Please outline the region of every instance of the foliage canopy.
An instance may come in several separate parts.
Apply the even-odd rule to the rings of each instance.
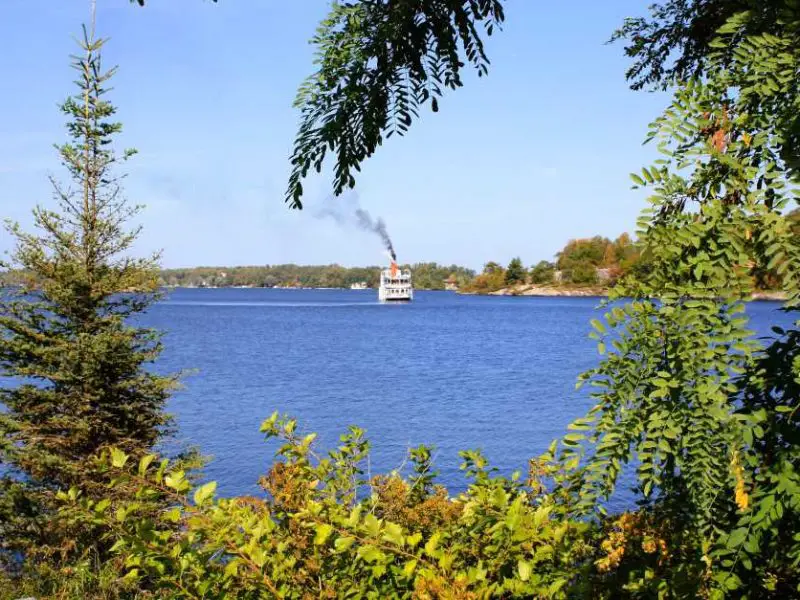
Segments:
[[[612,299],[633,298],[614,307],[594,323],[600,350],[607,357],[583,379],[596,387],[597,406],[574,427],[585,431],[592,453],[581,475],[581,499],[589,512],[613,490],[623,465],[636,458],[641,500],[655,514],[696,535],[680,575],[695,593],[719,596],[733,591],[747,597],[789,597],[800,592],[797,575],[800,562],[800,491],[796,384],[800,376],[796,330],[775,329],[772,339],[753,340],[742,305],[754,290],[756,271],[776,271],[787,300],[784,310],[795,313],[800,299],[800,248],[785,210],[797,201],[796,182],[786,142],[786,101],[792,101],[800,55],[794,36],[751,32],[759,27],[759,13],[743,12],[729,17],[708,46],[702,74],[677,87],[672,104],[652,126],[649,138],[656,141],[665,158],[631,176],[636,185],[651,188],[650,206],[641,214],[639,236],[651,257],[650,271],[622,281]],[[799,30],[799,8],[788,3],[780,16],[790,32]],[[570,461],[581,455],[578,445],[561,458]]]

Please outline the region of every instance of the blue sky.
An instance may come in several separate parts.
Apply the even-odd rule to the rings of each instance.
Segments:
[[[505,29],[488,40],[492,67],[488,78],[467,77],[465,87],[445,97],[437,114],[426,111],[405,138],[392,138],[364,166],[356,188],[362,207],[386,220],[401,261],[456,263],[478,268],[489,259],[504,262],[519,254],[527,264],[550,258],[570,238],[598,234],[613,236],[632,228],[645,196],[631,190],[628,173],[651,161],[655,150],[641,145],[648,124],[668,102],[664,95],[629,91],[623,76],[627,63],[620,46],[603,44],[625,16],[644,14],[648,0],[549,2],[530,0],[508,0]],[[154,0],[141,10],[124,0],[99,0],[98,29],[110,39],[104,62],[120,66],[112,97],[125,128],[120,145],[136,147],[141,152],[129,165],[126,189],[130,201],[147,205],[140,218],[145,228],[136,250],[146,252],[162,249],[165,267],[286,263],[363,265],[382,262],[382,246],[376,237],[316,216],[331,192],[329,178],[315,178],[306,185],[306,210],[293,212],[282,202],[297,114],[291,106],[298,83],[312,71],[310,38],[329,3],[316,0]],[[34,204],[52,205],[48,174],[61,175],[52,143],[64,140],[63,119],[56,106],[72,89],[68,55],[76,49],[72,38],[88,15],[88,0],[3,0],[0,4],[0,64],[5,92],[0,99],[0,215],[28,225]],[[0,233],[0,253],[12,247],[6,232]]]

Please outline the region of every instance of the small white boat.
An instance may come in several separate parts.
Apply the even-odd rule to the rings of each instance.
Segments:
[[[363,290],[368,289],[368,286],[366,282],[359,282],[351,284],[350,289],[353,290]]]
[[[379,302],[410,302],[413,298],[413,289],[410,270],[402,270],[398,268],[396,262],[392,261],[390,267],[381,271],[379,291]]]

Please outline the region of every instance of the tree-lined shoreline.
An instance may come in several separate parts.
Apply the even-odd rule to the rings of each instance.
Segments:
[[[289,263],[276,265],[222,267],[198,267],[160,270],[160,283],[166,287],[249,287],[272,288],[316,288],[320,289],[347,288],[354,284],[364,283],[371,288],[378,287],[381,266],[345,267],[337,264],[323,265],[301,265]],[[432,262],[401,265],[402,268],[411,270],[415,288],[426,290],[442,290],[465,284],[475,276],[474,270],[459,265],[442,265]]]

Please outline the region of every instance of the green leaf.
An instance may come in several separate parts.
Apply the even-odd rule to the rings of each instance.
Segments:
[[[226,565],[224,571],[224,579],[229,579],[234,578],[238,575],[239,559],[231,559]]]
[[[695,279],[700,279],[702,275],[705,268],[705,265],[702,263],[698,263],[694,268],[693,272],[694,274]]]
[[[590,322],[593,328],[597,330],[598,332],[602,334],[606,332],[606,329],[604,325],[600,320],[596,319],[592,319]]]
[[[385,556],[381,550],[372,545],[366,545],[358,547],[357,555],[363,560],[368,563],[375,563],[384,560]]]
[[[169,522],[176,523],[180,521],[182,515],[181,511],[179,507],[173,507],[168,511],[164,514],[164,518]]]
[[[385,523],[383,538],[399,546],[403,546],[405,541],[404,539],[402,527],[400,525],[390,522]]]
[[[424,547],[425,553],[429,556],[433,558],[437,557],[437,549],[441,534],[436,531],[426,543]]]
[[[585,439],[587,437],[583,434],[575,433],[571,433],[565,435],[562,439],[565,444],[570,445],[574,445]]]
[[[360,519],[361,507],[362,506],[358,505],[351,509],[350,513],[346,522],[349,527],[355,527],[358,523]]]
[[[279,413],[275,410],[269,418],[263,421],[260,427],[260,432],[264,433],[272,431],[279,417]]]
[[[147,470],[151,463],[155,460],[156,456],[155,454],[150,454],[143,456],[140,460],[138,468],[138,474],[143,477],[145,476]]]
[[[164,483],[169,487],[179,492],[185,489],[188,484],[185,479],[185,474],[182,470],[168,474],[164,479]]]
[[[380,533],[381,525],[381,520],[376,517],[371,513],[368,513],[364,520],[364,526],[368,533],[372,536],[376,536]]]
[[[416,568],[418,560],[412,559],[405,563],[403,569],[402,573],[406,578],[410,578]]]
[[[577,419],[567,426],[569,430],[578,431],[587,431],[591,429],[592,419],[588,418],[581,418]],[[555,451],[555,447],[550,451],[551,453]]]
[[[738,528],[733,531],[729,536],[726,542],[726,547],[730,549],[735,549],[743,543],[746,537],[748,532],[747,528]]]
[[[314,545],[324,545],[333,530],[332,526],[326,523],[318,524],[315,529],[316,533],[314,539]]]
[[[116,468],[122,468],[126,463],[129,457],[122,451],[114,447],[111,451],[112,466]]]
[[[337,552],[343,552],[349,549],[353,545],[356,540],[352,537],[339,537],[334,541],[334,546]]]
[[[251,560],[261,569],[267,562],[268,556],[264,549],[260,546],[255,546],[250,549],[249,554]]]
[[[527,562],[522,560],[518,560],[517,567],[520,579],[525,582],[529,581],[531,574],[531,565]]]
[[[211,481],[199,487],[195,492],[193,497],[194,501],[197,505],[201,505],[205,503],[208,499],[212,497],[216,489],[217,485],[216,481]]]

